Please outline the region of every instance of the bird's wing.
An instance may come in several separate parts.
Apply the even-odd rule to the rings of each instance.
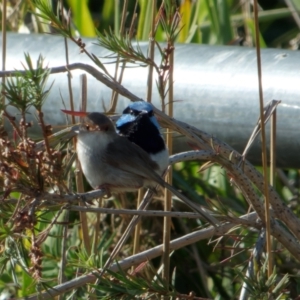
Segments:
[[[146,179],[154,181],[161,185],[163,184],[163,179],[154,171],[159,170],[158,164],[152,160],[148,154],[141,148],[135,144],[127,140],[127,138],[118,136],[113,142],[109,143],[107,147],[104,155],[102,159],[109,164],[114,167],[136,175],[138,175]]]

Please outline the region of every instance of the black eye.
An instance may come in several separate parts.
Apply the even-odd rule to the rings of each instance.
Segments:
[[[135,110],[131,109],[130,112],[131,115],[138,116],[140,113],[140,111]]]
[[[153,110],[152,110],[148,112],[148,116],[150,117],[154,116],[154,114]]]

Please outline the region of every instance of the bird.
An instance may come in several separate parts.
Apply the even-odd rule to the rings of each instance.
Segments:
[[[149,102],[143,101],[136,101],[127,106],[123,111],[123,113],[116,123],[117,131],[119,135],[124,136],[130,141],[134,143],[140,147],[149,154],[152,160],[156,162],[159,166],[159,172],[161,176],[164,173],[168,166],[169,160],[169,154],[163,138],[160,132],[160,128],[157,120],[155,116],[154,117],[153,106]]]
[[[215,218],[191,201],[172,186],[163,180],[159,173],[160,168],[158,164],[152,160],[149,154],[140,147],[126,138],[118,134],[112,121],[104,114],[97,112],[80,112],[61,110],[65,113],[86,118],[86,123],[80,127],[77,136],[76,152],[83,172],[87,180],[94,189],[104,189],[107,193],[135,191],[143,187],[148,187],[153,188],[158,184],[163,187],[168,189],[176,196],[201,215],[206,220],[210,223],[215,226],[216,222]]]

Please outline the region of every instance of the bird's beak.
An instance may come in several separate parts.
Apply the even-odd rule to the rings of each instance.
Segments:
[[[83,120],[83,118],[87,117],[88,113],[89,114],[88,112],[76,111],[66,110],[62,109],[61,111],[64,113],[69,115],[81,117],[81,120]],[[80,126],[79,126],[78,130],[75,130],[76,135],[77,134],[81,131],[85,131],[86,129],[87,128],[82,125]]]
[[[88,114],[88,112],[77,111],[73,111],[67,110],[62,109],[61,111],[66,114],[67,114],[80,117],[86,117]]]

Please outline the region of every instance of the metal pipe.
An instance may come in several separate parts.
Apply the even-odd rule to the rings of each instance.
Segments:
[[[238,151],[242,152],[259,116],[258,88],[255,50],[251,48],[228,46],[212,46],[193,44],[177,44],[175,51],[174,92],[174,117],[180,120],[191,124],[225,141]],[[300,52],[277,49],[262,49],[262,63],[264,98],[266,102],[274,99],[283,101],[278,108],[277,121],[277,160],[278,166],[300,168],[299,154],[300,148]],[[7,70],[22,69],[21,63],[24,59],[24,52],[29,53],[34,61],[41,53],[50,67],[65,65],[64,48],[63,38],[58,36],[42,35],[24,35],[10,33],[7,37]],[[65,124],[65,119],[59,109],[63,107],[62,98],[68,103],[67,73],[50,75],[49,83],[55,80],[51,93],[44,106],[46,121],[54,125]],[[111,90],[88,75],[88,110],[102,111],[104,107],[108,108],[111,94]],[[145,98],[147,82],[147,69],[142,67],[126,68],[122,85],[141,98]],[[80,62],[91,63],[87,57],[81,53],[78,46],[69,42],[69,49],[70,63]],[[108,51],[96,45],[94,39],[84,39],[88,51],[101,58],[109,55]],[[80,87],[79,77],[82,71],[72,71],[74,96],[79,109]],[[260,143],[259,138],[248,155],[248,159],[256,164],[261,164]],[[120,112],[129,102],[126,98],[120,96],[116,112]],[[175,150],[180,151],[189,147],[182,139],[177,139]],[[154,87],[153,96],[153,104],[160,108],[159,95]],[[146,52],[149,43],[139,43],[140,48]],[[107,69],[113,73],[114,64],[107,65]],[[156,51],[156,62],[161,59]],[[266,132],[269,136],[269,127]]]

